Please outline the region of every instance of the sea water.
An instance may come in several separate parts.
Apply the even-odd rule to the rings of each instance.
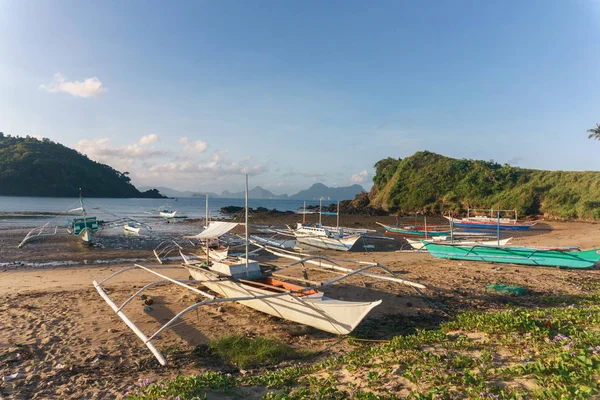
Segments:
[[[138,220],[142,220],[159,217],[159,210],[177,211],[176,216],[184,216],[190,218],[204,218],[206,213],[206,197],[194,197],[192,198],[162,199],[117,198],[84,198],[84,206],[87,214],[96,216],[100,219],[109,221],[119,218],[132,218]],[[53,218],[53,215],[66,214],[73,216],[81,213],[76,209],[80,207],[79,198],[31,197],[0,196],[0,228],[10,226],[21,225],[39,225],[40,220]],[[261,207],[283,211],[298,211],[303,207],[304,201],[300,200],[280,199],[251,199],[249,201],[249,208]],[[244,206],[245,199],[209,198],[209,217],[221,217],[220,208],[227,206]],[[318,201],[306,201],[306,205],[319,205]]]

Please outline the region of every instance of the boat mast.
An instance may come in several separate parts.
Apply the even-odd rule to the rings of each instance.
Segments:
[[[83,189],[79,188],[80,190],[79,197],[82,213],[84,225],[84,228],[87,227],[86,219],[86,215],[82,198],[82,190]]]
[[[302,224],[304,225],[306,223],[305,219],[306,221],[306,201],[304,201],[303,216]]]
[[[500,246],[500,211],[498,208],[497,219],[497,245]]]
[[[210,260],[209,254],[210,248],[210,238],[206,238],[205,241],[206,264],[207,268],[209,266]],[[205,229],[208,228],[208,212],[209,214],[208,207],[208,195],[206,195],[206,199],[205,224]]]
[[[206,208],[205,223],[205,227],[208,227],[209,221],[209,211],[208,204],[209,198],[207,193],[206,195]]]
[[[319,226],[323,225],[322,224],[321,222],[322,210],[322,197],[320,197],[319,214]]]
[[[246,272],[247,278],[249,275],[249,268],[248,255],[249,251],[248,232],[248,176],[246,173],[245,178],[245,237],[246,241],[245,246],[245,262]]]
[[[338,199],[337,206],[337,218],[336,227],[338,230],[339,232],[339,215],[340,211],[339,206],[340,204]]]

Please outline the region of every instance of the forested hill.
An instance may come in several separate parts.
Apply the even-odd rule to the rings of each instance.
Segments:
[[[106,165],[93,161],[74,150],[46,139],[40,140],[30,137],[13,137],[0,133],[0,195],[74,197],[79,194],[79,188],[83,189],[84,197],[149,197],[153,198],[162,197],[156,190],[149,190],[143,193],[139,191],[131,184],[126,172],[122,173]]]
[[[525,169],[500,164],[493,162],[450,158],[424,150],[404,159],[389,158],[381,160],[375,164],[376,173],[373,188],[370,194],[371,206],[391,211],[410,212],[420,211],[439,214],[451,211],[466,211],[466,207],[512,209],[516,207],[521,215],[543,214],[547,217],[571,219],[600,219],[600,172],[589,171],[583,172],[549,171]]]

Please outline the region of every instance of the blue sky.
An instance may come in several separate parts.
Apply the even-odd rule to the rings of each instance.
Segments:
[[[240,190],[244,172],[251,173],[251,185],[260,185],[277,193],[292,193],[318,181],[336,187],[356,182],[370,188],[374,162],[385,157],[406,157],[422,149],[453,157],[492,160],[530,168],[577,170],[600,170],[600,142],[588,141],[586,131],[600,121],[600,1],[326,1],[179,1],[170,3],[157,1],[0,1],[0,130],[8,134],[48,137],[131,174],[135,185],[195,190]]]

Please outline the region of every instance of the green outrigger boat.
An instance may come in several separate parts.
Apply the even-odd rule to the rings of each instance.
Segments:
[[[431,227],[415,225],[406,226],[401,226],[395,227],[376,222],[378,225],[383,226],[387,234],[393,234],[401,236],[418,237],[436,237],[451,236],[451,230],[439,230],[439,228],[435,226],[429,226]]]
[[[431,255],[438,258],[478,261],[527,265],[536,266],[554,266],[566,268],[590,268],[596,264],[600,259],[600,249],[594,249],[582,251],[578,248],[574,247],[554,248],[533,248],[510,246],[501,246],[481,245],[463,246],[455,244],[443,244],[425,241],[422,241]]]

